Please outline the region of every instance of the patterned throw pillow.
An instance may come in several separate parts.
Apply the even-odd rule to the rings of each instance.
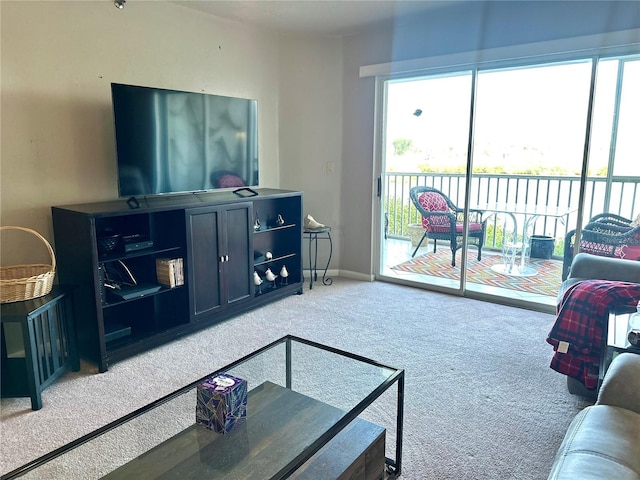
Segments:
[[[245,185],[241,178],[235,175],[228,174],[221,176],[218,182],[218,188],[244,187]]]
[[[435,212],[450,212],[449,206],[444,198],[440,194],[433,192],[425,192],[420,195],[418,199],[419,203],[423,206],[425,210]],[[422,223],[424,228],[428,230],[433,226],[445,226],[448,228],[450,222],[449,217],[442,215],[436,215],[438,216],[423,217]]]
[[[614,252],[614,256],[617,257],[630,260],[640,260],[640,245],[621,245],[616,247]]]

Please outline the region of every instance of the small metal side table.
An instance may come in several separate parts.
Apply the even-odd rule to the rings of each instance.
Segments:
[[[309,239],[309,263],[310,279],[309,288],[312,289],[314,281],[317,281],[318,239],[329,241],[329,255],[326,266],[323,273],[322,282],[325,285],[331,285],[333,282],[332,278],[326,276],[332,256],[332,248],[331,227],[325,227],[314,229],[303,229],[303,237]],[[312,245],[314,248],[314,252],[312,256]]]
[[[42,406],[41,392],[64,373],[70,370],[79,372],[80,366],[73,312],[72,289],[55,285],[49,294],[35,299],[9,303],[0,305],[1,337],[1,375],[2,397],[30,397],[32,410],[39,410]]]

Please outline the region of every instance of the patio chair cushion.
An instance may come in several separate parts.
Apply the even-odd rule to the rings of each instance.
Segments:
[[[632,260],[640,260],[640,245],[623,245],[620,246],[616,255],[615,256],[620,258]]]
[[[433,192],[424,192],[418,198],[419,202],[427,212],[443,212],[450,213],[450,209],[445,199],[440,194]],[[422,223],[423,227],[428,230],[437,226],[443,226],[445,231],[449,231],[450,217],[443,215],[435,215],[433,216],[423,216]]]
[[[446,233],[450,232],[449,225],[436,225],[431,227],[431,231],[435,233]],[[482,230],[484,226],[480,223],[469,223],[469,232],[478,232]],[[463,230],[463,224],[460,222],[456,222],[456,234],[462,234]]]
[[[640,259],[640,227],[623,227],[601,226],[596,222],[587,225],[583,231],[583,237],[580,243],[580,252],[590,253],[596,255],[621,258],[624,259],[636,260]]]

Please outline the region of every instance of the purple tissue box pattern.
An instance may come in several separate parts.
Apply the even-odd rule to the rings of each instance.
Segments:
[[[197,386],[196,422],[210,429],[222,434],[229,433],[236,424],[246,419],[247,394],[248,390],[246,380],[226,374],[220,374]]]

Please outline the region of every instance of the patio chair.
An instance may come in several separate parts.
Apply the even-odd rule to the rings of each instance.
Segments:
[[[588,224],[583,227],[579,249],[576,253],[583,252],[599,256],[619,258],[634,260],[640,260],[640,225],[636,225],[632,220],[613,214],[600,214],[591,218]],[[575,250],[574,245],[575,230],[570,230],[565,237],[562,278],[564,282],[567,278]]]
[[[455,261],[456,251],[462,247],[463,225],[463,209],[459,208],[442,192],[434,188],[426,186],[417,186],[410,189],[410,199],[422,216],[422,225],[424,233],[412,255],[414,257],[425,239],[433,239],[434,254],[438,240],[448,241],[452,252],[452,260],[451,265],[455,267]],[[484,242],[486,223],[482,221],[483,211],[471,209],[469,213],[468,244],[476,246],[478,250],[477,260],[481,261],[481,251]]]
[[[601,213],[591,218],[588,223],[598,222],[612,225],[622,227],[628,227],[632,224],[632,220],[615,214],[609,213]]]

